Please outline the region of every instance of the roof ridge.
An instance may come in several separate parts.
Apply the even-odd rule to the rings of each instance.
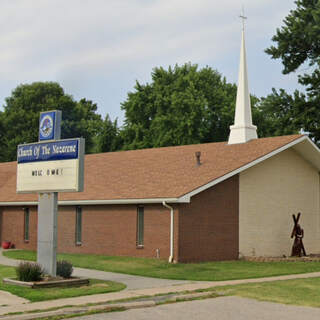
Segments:
[[[228,145],[228,141],[218,141],[216,142],[211,142],[199,143],[183,145],[168,146],[158,147],[146,148],[127,150],[121,150],[105,152],[86,154],[86,156],[90,156],[106,154],[113,154],[123,152],[125,153],[130,152],[148,151],[151,150],[160,150],[178,148],[182,148],[198,146],[203,146],[215,144],[224,144],[230,146],[238,145],[240,144]],[[245,144],[250,143],[254,141],[259,141],[269,139],[276,139],[296,136],[296,140],[302,136],[306,136],[306,134],[291,134],[293,135],[288,135],[272,137],[264,137],[256,139],[251,140],[245,143]]]

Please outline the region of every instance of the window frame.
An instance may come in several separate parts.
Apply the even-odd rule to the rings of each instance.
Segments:
[[[24,233],[23,238],[24,236],[24,242],[29,242],[30,240],[30,208],[26,207],[24,209],[23,207],[24,215]]]
[[[142,206],[138,206],[137,209],[137,215],[136,234],[136,244],[137,248],[143,248],[144,246],[144,207]]]
[[[78,246],[82,245],[82,207],[78,206],[76,207],[75,224],[75,244]]]

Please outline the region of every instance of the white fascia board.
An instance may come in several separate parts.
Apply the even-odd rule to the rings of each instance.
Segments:
[[[245,170],[256,165],[261,162],[285,150],[290,148],[299,143],[300,143],[305,140],[309,140],[313,144],[315,148],[319,151],[319,150],[307,136],[303,136],[299,138],[273,151],[269,153],[264,156],[257,159],[249,163],[214,180],[180,197],[179,199],[183,201],[189,199],[189,201],[184,201],[186,202],[190,202],[190,198],[195,195],[221,182],[235,175],[240,173]]]
[[[23,201],[19,202],[0,202],[0,206],[31,206],[38,205],[38,201],[28,201],[22,202]]]
[[[153,204],[161,203],[164,201],[168,203],[178,203],[183,202],[178,198],[157,198],[153,199],[128,199],[108,200],[81,200],[75,201],[77,200],[71,201],[58,201],[59,206],[60,205],[94,205],[115,204]]]
[[[144,199],[129,199],[107,200],[70,200],[66,200],[58,201],[58,205],[64,206],[73,205],[100,205],[123,204],[152,204],[161,203],[164,201],[167,203],[183,203],[190,202],[187,198],[183,197],[183,199],[177,198],[166,198]],[[27,206],[27,205],[31,206],[38,205],[38,201],[28,201],[24,202],[0,202],[0,206]]]
[[[298,144],[293,147],[294,150],[298,152],[298,154],[311,164],[314,168],[320,172],[320,151],[316,144],[308,137],[303,143]]]
[[[315,150],[316,151],[320,154],[320,150],[316,144],[307,136],[305,136]]]

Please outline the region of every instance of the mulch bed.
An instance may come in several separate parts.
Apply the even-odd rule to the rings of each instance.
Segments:
[[[249,257],[247,256],[242,258],[242,259],[247,261],[262,262],[320,262],[320,254],[310,254],[310,255],[299,257],[286,257],[288,256],[280,257]]]

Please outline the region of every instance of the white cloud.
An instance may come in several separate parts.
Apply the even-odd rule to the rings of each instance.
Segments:
[[[135,79],[144,80],[149,79],[152,67],[187,62],[207,64],[226,75],[230,81],[236,81],[240,38],[240,20],[238,16],[241,10],[241,4],[235,0],[218,1],[214,0],[70,0],[22,0],[18,1],[2,0],[0,6],[0,99],[8,96],[15,85],[24,82],[55,80],[63,84],[67,92],[77,97],[86,97],[98,102],[101,113],[109,112],[112,117],[121,116],[119,104],[132,88]],[[294,5],[290,0],[245,0],[245,13],[250,17],[246,23],[248,51],[263,51],[269,44],[276,27],[281,26],[281,21]],[[264,70],[264,64],[271,61],[265,54],[259,65],[267,80],[275,78],[273,74],[268,79],[268,69]],[[273,84],[266,83],[266,88],[272,88]],[[107,109],[108,101],[112,101],[112,105]]]

